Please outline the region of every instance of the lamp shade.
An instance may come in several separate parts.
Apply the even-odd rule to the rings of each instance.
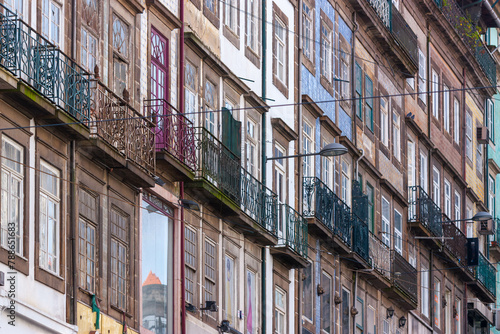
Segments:
[[[322,148],[319,153],[322,156],[337,156],[342,155],[348,152],[347,148],[344,146],[338,143],[330,143]]]
[[[490,219],[492,219],[492,215],[487,212],[481,211],[477,213],[472,217],[473,222],[474,221],[486,221]]]

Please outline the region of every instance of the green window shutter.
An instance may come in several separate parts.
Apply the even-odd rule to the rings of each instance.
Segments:
[[[362,118],[362,105],[363,105],[361,97],[363,96],[362,93],[362,70],[360,65],[356,62],[355,67],[355,82],[356,98],[359,98],[358,99],[355,104],[356,106],[356,113],[359,118]]]
[[[239,159],[241,159],[241,122],[235,120],[230,111],[226,108],[222,108],[222,143]]]
[[[370,97],[373,97],[373,83],[369,76],[365,74],[365,85],[366,109],[365,113],[366,119],[366,125],[367,125],[369,129],[373,130],[373,99]]]

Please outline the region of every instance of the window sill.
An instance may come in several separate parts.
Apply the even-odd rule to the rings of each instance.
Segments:
[[[131,319],[132,317],[132,315],[126,311],[116,306],[111,304],[110,307],[114,310],[120,313],[120,314],[124,314],[127,318]]]
[[[39,265],[39,269],[44,272],[62,281],[64,281],[64,278],[58,274],[51,271],[40,266]]]

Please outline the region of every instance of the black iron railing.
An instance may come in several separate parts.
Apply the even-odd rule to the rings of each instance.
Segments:
[[[351,246],[351,237],[352,219],[350,207],[344,202],[335,194],[333,194],[334,216],[334,234],[338,236],[346,245]]]
[[[352,250],[356,253],[368,263],[370,263],[369,242],[368,232],[369,234],[368,225],[355,214],[352,214]]]
[[[441,237],[443,232],[442,227],[442,214],[441,210],[420,186],[409,187],[409,216],[408,220],[418,222],[425,226],[434,236]]]
[[[417,283],[418,273],[416,269],[408,262],[396,251],[392,251],[392,269],[391,267],[392,282],[395,287],[405,294],[415,303],[417,303],[418,299],[417,295],[418,287]]]
[[[303,215],[306,217],[315,217],[326,227],[333,232],[333,210],[334,194],[332,190],[317,177],[304,177],[303,182],[304,202]]]

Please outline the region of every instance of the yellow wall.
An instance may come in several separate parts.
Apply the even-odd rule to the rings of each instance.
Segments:
[[[78,334],[87,334],[91,331],[95,330],[94,324],[95,324],[96,313],[93,313],[90,307],[80,303],[77,303],[77,316]],[[121,322],[119,322],[112,318],[101,313],[100,320],[100,325],[99,333],[106,334],[123,334],[123,327]],[[127,330],[127,334],[132,334],[137,332],[128,328]]]
[[[477,106],[472,99],[468,93],[466,96],[466,104],[471,112],[472,118],[472,140],[473,144],[472,161],[472,169],[467,162],[466,165],[466,181],[469,186],[484,204],[484,182],[483,184],[484,176],[481,178],[477,178],[476,167],[476,150],[477,146],[476,133],[476,124],[483,124],[483,113]],[[485,154],[485,150],[483,150],[483,155]]]

